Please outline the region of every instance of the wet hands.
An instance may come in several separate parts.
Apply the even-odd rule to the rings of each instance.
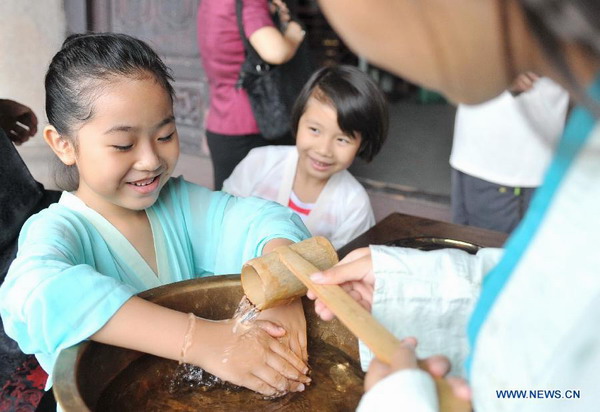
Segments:
[[[337,284],[345,290],[349,295],[366,309],[371,311],[375,278],[372,263],[370,249],[367,247],[354,250],[333,267],[327,270],[311,275],[311,279],[314,283],[323,284]],[[317,299],[315,294],[309,290],[307,295],[310,299],[315,300],[315,309],[317,314],[324,320],[332,320],[335,316],[321,300]]]
[[[279,326],[269,321],[259,320],[250,325],[245,325],[233,320],[208,322],[201,332],[197,332],[194,341],[199,343],[194,345],[190,349],[187,361],[197,365],[218,377],[239,386],[243,386],[267,396],[279,396],[291,391],[295,392],[304,390],[304,385],[310,381],[306,374],[308,369],[304,362],[286,345],[277,339],[287,334],[285,330]]]
[[[36,116],[30,108],[17,102],[6,99],[0,99],[0,126],[5,132],[11,141],[18,145],[22,144],[37,133],[37,127],[38,121]]]
[[[290,304],[280,306],[262,311],[258,319],[271,321],[283,327],[287,333],[279,338],[279,341],[285,345],[290,349],[306,364],[308,360],[307,345],[306,322],[301,300],[299,299]]]

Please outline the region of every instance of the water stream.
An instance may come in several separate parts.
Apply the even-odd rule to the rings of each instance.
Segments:
[[[236,328],[239,324],[246,326],[251,326],[260,314],[260,310],[254,306],[250,300],[244,295],[234,313],[233,318],[236,322]],[[234,328],[234,334],[236,331],[235,326]]]

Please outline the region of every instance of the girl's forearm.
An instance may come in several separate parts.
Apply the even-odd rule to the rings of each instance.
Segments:
[[[187,313],[181,312],[152,303],[138,297],[131,297],[102,328],[89,338],[92,340],[175,360],[180,360],[185,337],[189,330],[189,318]],[[209,321],[196,317],[195,334],[202,336],[202,330],[207,328]]]

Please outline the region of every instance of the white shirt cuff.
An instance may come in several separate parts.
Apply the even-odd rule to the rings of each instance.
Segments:
[[[417,369],[406,369],[395,372],[380,381],[367,392],[362,398],[357,408],[357,412],[368,412],[373,411],[380,412],[391,411],[434,412],[438,412],[438,402],[435,384],[432,378],[424,371]]]

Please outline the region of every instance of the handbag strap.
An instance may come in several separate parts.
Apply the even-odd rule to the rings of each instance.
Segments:
[[[269,65],[269,64],[264,61],[252,46],[249,41],[245,34],[243,23],[243,18],[242,14],[243,10],[243,0],[236,0],[236,14],[238,27],[242,41],[243,41],[246,57],[250,56],[251,62],[256,65],[267,66],[267,70]]]

